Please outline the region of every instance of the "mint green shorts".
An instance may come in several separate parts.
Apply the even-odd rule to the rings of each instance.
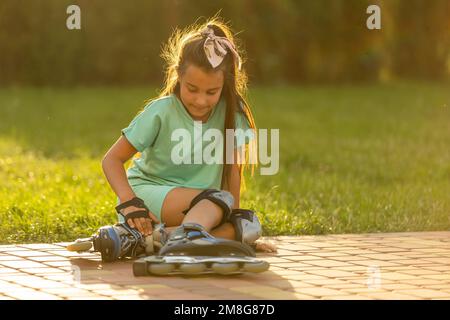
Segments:
[[[167,195],[172,189],[177,188],[177,186],[154,185],[148,184],[143,184],[135,186],[131,186],[133,190],[137,197],[141,198],[149,209],[159,220],[161,223],[161,212],[164,200]],[[124,219],[122,215],[118,214],[118,219],[120,223],[124,223]]]

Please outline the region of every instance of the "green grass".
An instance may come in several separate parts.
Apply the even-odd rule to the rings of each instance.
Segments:
[[[259,128],[280,128],[280,170],[276,176],[259,176],[259,167],[254,178],[247,177],[247,190],[242,194],[241,206],[255,209],[263,222],[265,235],[343,233],[437,230],[448,230],[450,226],[450,86],[441,84],[413,83],[400,83],[391,85],[324,87],[279,87],[253,88],[249,94]],[[0,215],[0,243],[69,241],[93,233],[99,226],[115,222],[115,197],[102,174],[100,163],[102,156],[119,135],[121,128],[127,126],[146,98],[154,96],[155,90],[142,88],[85,88],[67,89],[10,88],[0,90]]]

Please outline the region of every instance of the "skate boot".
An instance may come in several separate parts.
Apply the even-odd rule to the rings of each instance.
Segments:
[[[170,236],[166,243],[161,249],[158,256],[145,257],[134,262],[133,267],[134,276],[158,275],[179,274],[198,274],[207,273],[230,274],[236,274],[244,272],[260,272],[265,271],[269,268],[269,264],[265,261],[259,260],[255,258],[255,254],[252,248],[246,244],[238,241],[216,238],[207,233],[201,225],[190,223],[186,223],[177,228]]]
[[[233,226],[235,230],[236,237],[236,241],[242,242],[247,244],[253,247],[257,239],[261,236],[262,232],[262,228],[257,216],[252,210],[242,209],[233,209],[231,214],[228,220]]]
[[[149,218],[149,210],[142,199],[136,197],[119,205],[116,208],[117,213],[123,216],[125,222],[102,227],[94,235],[89,238],[79,239],[67,246],[67,250],[81,252],[90,250],[93,246],[94,250],[101,253],[102,261],[109,262],[128,257],[133,258],[144,255],[149,255],[153,254],[160,249],[167,240],[168,236],[165,231],[164,224],[153,225],[153,232],[151,236],[143,237],[139,231],[129,226],[125,219],[145,217],[143,218]],[[120,210],[132,206],[139,209],[130,213],[125,218]]]
[[[138,231],[130,227],[125,223],[118,223],[118,224],[101,227],[94,235],[88,238],[78,239],[66,246],[68,251],[84,252],[89,251],[93,246],[93,252],[100,252],[103,262],[111,262],[119,259],[128,258],[132,258],[155,254],[167,241],[168,235],[163,224],[159,224],[155,226],[152,235],[145,237]]]

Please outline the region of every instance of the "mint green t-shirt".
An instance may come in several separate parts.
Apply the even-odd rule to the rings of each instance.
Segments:
[[[204,160],[199,164],[196,163],[206,146],[210,151],[213,143],[219,144],[216,150],[223,150],[223,140],[211,138],[206,141],[199,133],[204,134],[207,129],[217,129],[223,134],[226,105],[223,98],[216,104],[205,124],[198,121],[194,126],[194,120],[187,111],[180,100],[174,93],[153,101],[144,107],[143,111],[134,118],[128,127],[122,130],[123,134],[132,145],[141,153],[140,157],[133,160],[133,166],[128,169],[127,176],[132,187],[146,184],[187,187],[201,189],[214,188],[220,190],[223,164],[219,163],[206,164]],[[180,153],[183,157],[185,163],[175,164],[171,157],[173,150],[180,150],[182,141],[190,141],[190,159],[187,153]],[[250,128],[243,112],[238,112],[235,117],[235,127],[246,130]],[[173,132],[180,128],[185,133],[189,132],[191,139],[183,140],[178,134],[175,139],[171,139]],[[248,141],[253,137],[243,136],[236,136],[235,141],[235,149]],[[197,151],[196,156],[194,145],[198,140],[202,141],[202,152]],[[190,164],[185,162],[190,160]]]

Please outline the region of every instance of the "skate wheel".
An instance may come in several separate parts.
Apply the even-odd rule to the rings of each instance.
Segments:
[[[166,263],[156,263],[152,264],[149,264],[148,267],[148,273],[160,275],[168,274],[174,270],[175,269],[175,265]]]
[[[147,267],[147,263],[144,261],[135,261],[133,264],[133,272],[134,276],[138,277],[141,276],[145,276],[148,274]]]
[[[244,270],[248,272],[258,273],[261,272],[265,271],[269,269],[269,263],[265,261],[259,261],[257,262],[245,263],[244,266]]]
[[[189,274],[195,274],[200,273],[206,270],[207,267],[206,264],[202,263],[184,263],[179,266],[179,270],[184,273]]]
[[[211,269],[215,272],[221,274],[228,274],[233,273],[239,270],[239,265],[236,263],[214,263],[211,265]]]
[[[68,245],[67,245],[66,249],[69,251],[75,251],[79,252],[83,251],[87,251],[92,247],[92,243],[91,241],[87,241],[85,242],[74,242]]]

